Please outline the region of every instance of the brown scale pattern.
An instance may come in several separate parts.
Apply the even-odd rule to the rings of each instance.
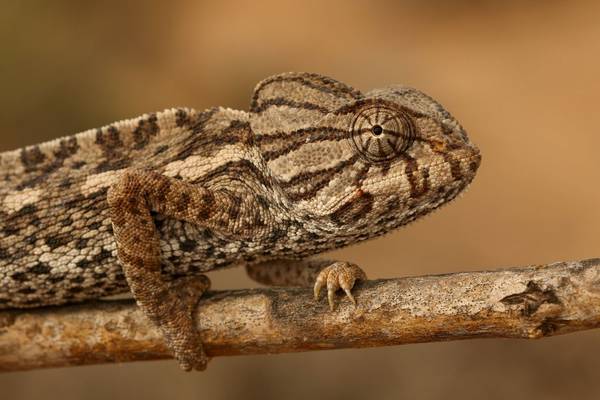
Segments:
[[[364,272],[349,262],[305,261],[308,256],[378,236],[413,221],[455,198],[473,179],[481,157],[458,122],[433,99],[415,89],[395,86],[363,93],[331,78],[305,73],[288,73],[271,77],[256,85],[249,112],[214,107],[201,113],[188,109],[174,109],[148,115],[0,155],[0,308],[41,306],[81,301],[130,290],[144,312],[163,332],[166,342],[184,369],[203,369],[208,361],[192,325],[190,310],[209,283],[203,272],[243,263],[251,266],[251,275],[267,283],[306,284],[309,276],[328,288],[330,305],[335,289],[343,288],[349,296],[355,279],[364,279]],[[296,259],[278,269],[277,259]]]

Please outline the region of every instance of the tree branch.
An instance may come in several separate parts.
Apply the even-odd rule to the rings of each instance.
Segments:
[[[279,288],[209,292],[200,302],[196,315],[199,329],[209,355],[213,356],[293,352],[323,349],[352,348],[475,338],[538,338],[600,327],[600,259],[587,260],[485,272],[476,272],[371,281],[357,284],[355,292],[359,305],[355,308],[340,296],[337,311],[329,312],[325,299],[315,303],[308,288]],[[0,311],[0,372],[40,368],[170,358],[159,333],[136,307],[132,300],[94,302],[81,305],[25,310]]]

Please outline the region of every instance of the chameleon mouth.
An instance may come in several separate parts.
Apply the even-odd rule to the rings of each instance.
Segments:
[[[450,166],[452,175],[456,181],[463,182],[463,186],[468,185],[473,180],[480,165],[482,157],[478,148],[474,145],[470,144],[449,154],[445,160]]]
[[[473,176],[478,169],[481,163],[481,158],[482,160],[481,154],[478,148],[474,146],[473,145],[472,150],[473,152],[470,158],[469,167],[473,173]]]

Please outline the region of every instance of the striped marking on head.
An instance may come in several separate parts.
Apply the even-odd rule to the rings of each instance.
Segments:
[[[362,95],[359,91],[333,79],[312,73],[286,73],[267,78],[258,84],[255,89],[250,108],[252,129],[257,136],[277,134],[279,132],[288,132],[311,127],[325,115],[348,102],[357,100]]]

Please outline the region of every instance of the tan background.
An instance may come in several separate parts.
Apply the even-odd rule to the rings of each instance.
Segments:
[[[107,2],[29,1],[3,0],[0,13],[0,151],[65,135],[143,113],[181,105],[202,109],[216,104],[247,109],[253,86],[262,78],[282,71],[309,71],[327,74],[364,90],[392,83],[405,83],[421,89],[440,100],[461,121],[483,152],[482,167],[469,192],[453,205],[412,226],[379,239],[336,252],[338,257],[359,262],[373,278],[481,269],[600,256],[600,189],[598,108],[600,104],[600,3],[591,1],[502,2],[370,1],[301,2],[276,0],[260,2]],[[0,375],[0,398],[9,399],[213,398],[406,398],[562,399],[600,399],[600,330],[537,341],[486,340],[272,356],[225,358],[214,359],[206,373],[181,373],[172,361],[51,370]],[[212,274],[216,288],[252,286],[240,269]]]

